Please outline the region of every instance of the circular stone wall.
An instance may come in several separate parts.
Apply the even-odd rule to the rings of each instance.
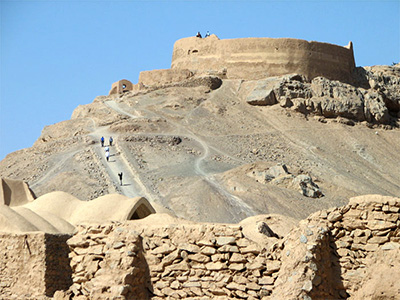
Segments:
[[[171,69],[187,69],[200,73],[207,73],[211,71],[226,71],[226,77],[232,79],[246,79],[250,80],[295,73],[305,75],[309,80],[318,76],[323,76],[329,79],[350,82],[351,74],[355,66],[353,51],[351,42],[346,47],[325,43],[285,38],[245,38],[220,40],[216,35],[205,38],[190,37],[178,40],[174,46]]]

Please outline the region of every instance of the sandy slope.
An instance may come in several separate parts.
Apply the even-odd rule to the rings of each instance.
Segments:
[[[366,194],[400,195],[400,129],[387,130],[382,127],[369,128],[362,123],[350,126],[339,123],[334,120],[323,123],[315,119],[279,106],[251,106],[243,100],[240,80],[225,80],[219,89],[211,91],[205,86],[193,88],[176,87],[126,94],[121,97],[99,97],[91,104],[79,107],[74,111],[71,120],[46,127],[33,147],[10,154],[0,164],[1,176],[26,180],[38,196],[54,190],[62,190],[84,200],[89,200],[108,193],[118,192],[131,197],[140,195],[181,217],[197,221],[235,222],[256,214],[275,213],[286,215],[298,219],[306,217],[315,210],[344,204],[350,196]],[[296,190],[285,185],[273,185],[267,182],[258,182],[248,174],[251,170],[262,171],[283,162],[291,174],[309,174],[318,185],[325,196],[317,199],[305,197]],[[111,159],[107,163],[99,141],[101,135],[107,140],[112,135],[116,145],[111,148]],[[124,172],[124,185],[120,187],[117,173]]]

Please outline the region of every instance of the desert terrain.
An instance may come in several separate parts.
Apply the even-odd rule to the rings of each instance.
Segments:
[[[248,217],[263,214],[280,214],[299,220],[318,210],[345,205],[350,197],[366,194],[400,196],[400,156],[399,101],[400,65],[358,68],[357,72],[364,75],[361,82],[351,85],[319,77],[307,82],[301,75],[290,75],[258,80],[248,80],[211,78],[212,85],[201,82],[195,86],[182,83],[149,87],[117,95],[97,96],[92,103],[77,107],[72,113],[71,119],[45,127],[33,146],[10,154],[0,162],[1,177],[24,180],[37,197],[53,191],[64,191],[81,200],[89,201],[103,195],[118,193],[131,197],[144,196],[158,211],[194,221],[209,222],[236,223]],[[111,135],[115,142],[110,148],[110,161],[106,161],[104,148],[99,144],[102,135],[107,142]],[[122,187],[117,174],[121,172],[124,174]]]
[[[138,84],[123,80],[113,83],[109,95],[98,96],[89,104],[78,106],[67,120],[45,127],[33,146],[10,154],[0,162],[0,275],[0,299],[114,299],[397,299],[399,294],[398,269],[400,230],[400,65],[364,67],[355,67],[352,43],[345,47],[293,39],[246,39],[225,41],[212,36],[206,39],[186,38],[175,43],[171,69],[141,72]]]

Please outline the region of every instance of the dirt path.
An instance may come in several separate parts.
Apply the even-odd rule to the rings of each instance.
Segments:
[[[111,135],[109,131],[109,127],[97,127],[94,122],[94,131],[89,135],[95,140],[100,142],[93,145],[93,149],[96,154],[100,158],[100,162],[103,166],[111,179],[116,186],[118,186],[122,194],[128,197],[144,196],[143,186],[138,178],[131,169],[125,158],[121,154],[120,148],[114,143],[113,146],[109,146],[109,138]],[[105,141],[104,145],[109,147],[110,156],[108,161],[106,160],[105,151],[105,147],[101,147],[100,141],[101,137],[105,137]],[[118,173],[123,172],[122,186],[120,184]],[[114,141],[118,135],[113,136]]]
[[[205,141],[186,127],[182,125],[172,121],[169,118],[168,122],[173,125],[176,129],[175,135],[180,134],[178,135],[184,136],[194,141],[200,145],[203,150],[202,155],[195,160],[193,170],[206,181],[222,195],[228,202],[231,207],[236,207],[247,215],[250,216],[255,214],[255,212],[248,204],[238,197],[228,192],[213,176],[202,167],[203,162],[210,156],[211,149],[220,154],[230,158],[235,161],[241,161],[214,147],[210,147]],[[104,103],[110,108],[121,114],[123,114],[132,118],[139,118],[125,111],[113,100],[109,100]],[[141,109],[141,111],[153,116],[161,117],[163,116],[153,111],[149,111],[146,109]],[[125,165],[129,167],[127,161]],[[161,136],[166,134],[157,134]]]

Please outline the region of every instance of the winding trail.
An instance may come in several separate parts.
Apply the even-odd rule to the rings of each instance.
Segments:
[[[172,135],[181,135],[193,140],[203,148],[202,155],[195,160],[194,165],[194,171],[213,187],[215,190],[227,200],[230,206],[239,208],[241,212],[243,212],[249,216],[257,214],[248,204],[238,197],[229,193],[211,174],[206,172],[202,167],[203,162],[210,156],[210,148],[214,150],[215,152],[230,158],[230,159],[243,163],[238,159],[233,157],[226,153],[208,145],[204,140],[185,127],[168,119],[169,124],[173,124],[177,131]],[[121,150],[116,158],[115,156],[115,161],[109,162],[111,174],[116,174],[117,170],[115,166],[122,170],[123,169],[124,174],[130,174],[133,181],[129,182],[136,182],[129,186],[123,187],[122,192],[126,195],[138,195],[138,193],[145,191],[145,186],[140,183],[139,176],[135,175],[127,160],[124,155],[120,156]],[[131,118],[143,118],[131,114],[122,109],[114,100],[108,100],[103,103],[107,106],[120,114],[126,115]],[[151,116],[163,117],[163,116],[152,111],[148,111],[146,108],[141,110]],[[100,135],[99,131],[91,135],[99,140],[102,134],[107,134],[107,131],[103,130]],[[148,196],[151,194],[147,191],[144,195]],[[159,135],[167,135],[165,134],[156,134]],[[111,166],[115,162],[117,163]]]

